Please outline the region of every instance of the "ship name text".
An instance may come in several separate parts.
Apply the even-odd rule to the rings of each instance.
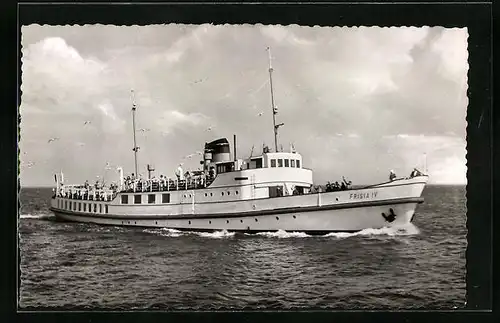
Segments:
[[[372,199],[377,197],[378,192],[376,191],[372,192],[364,193],[350,193],[349,199],[354,200]]]

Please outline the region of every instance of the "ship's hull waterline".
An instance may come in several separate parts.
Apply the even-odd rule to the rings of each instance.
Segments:
[[[378,228],[403,225],[409,223],[413,220],[415,209],[423,200],[419,198],[396,200],[393,204],[389,201],[385,204],[357,207],[332,209],[328,207],[319,207],[315,210],[301,211],[299,207],[294,211],[284,211],[280,213],[278,209],[270,214],[257,213],[239,216],[231,215],[215,215],[211,217],[205,216],[201,218],[195,216],[182,218],[168,218],[160,216],[156,217],[151,216],[146,218],[140,216],[128,217],[114,216],[110,214],[91,216],[75,212],[52,209],[59,220],[117,226],[128,226],[164,228],[193,231],[217,231],[221,230],[250,232],[276,231],[281,230],[290,232],[295,231],[320,234],[330,232],[354,232],[369,228]]]

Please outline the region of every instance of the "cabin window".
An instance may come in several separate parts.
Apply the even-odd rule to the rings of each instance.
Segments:
[[[83,205],[83,211],[86,212],[86,209],[87,205],[85,202]]]
[[[128,195],[122,195],[121,198],[121,204],[128,204]]]
[[[278,167],[283,167],[283,160],[282,159],[278,159]]]
[[[154,194],[149,194],[148,197],[148,202],[149,204],[153,204],[156,203],[156,195]]]
[[[276,160],[275,159],[271,159],[271,167],[276,167]]]
[[[293,168],[295,168],[295,160],[293,159],[291,160],[290,161],[292,169]]]
[[[296,160],[296,167],[299,168],[300,168],[300,160]]]
[[[162,194],[162,203],[170,203],[170,194],[168,193],[164,194]]]
[[[102,204],[99,204],[99,213],[102,213]]]
[[[105,208],[105,213],[108,213],[108,206],[106,203]]]
[[[82,205],[80,204],[83,204],[79,202],[78,205],[78,211],[81,211],[81,207]]]
[[[140,195],[134,195],[134,204],[141,204],[141,202],[142,196]]]
[[[271,198],[275,197],[279,197],[283,196],[283,187],[279,186],[274,186],[276,187],[269,187],[269,197]]]
[[[285,167],[289,167],[289,159],[285,159],[284,162]]]
[[[94,213],[97,213],[97,204],[94,204]]]
[[[258,168],[262,168],[262,158],[259,158],[255,160],[255,167]]]
[[[67,209],[67,201],[64,201],[64,208]]]

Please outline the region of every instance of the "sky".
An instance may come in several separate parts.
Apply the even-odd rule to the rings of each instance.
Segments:
[[[391,168],[400,176],[408,176],[413,168],[427,166],[431,184],[466,184],[466,173],[467,47],[467,29],[432,27],[413,28],[272,26],[258,25],[192,25],[170,24],[145,26],[86,25],[82,26],[49,26],[31,25],[22,27],[22,93],[19,110],[21,120],[19,136],[21,186],[53,186],[55,173],[63,171],[66,183],[79,183],[104,177],[108,182],[117,180],[116,166],[122,166],[127,174],[134,171],[131,102],[137,103],[136,122],[140,172],[146,174],[146,163],[154,164],[158,174],[172,176],[179,162],[186,168],[199,168],[199,160],[188,156],[203,149],[205,143],[225,136],[232,143],[233,134],[237,135],[237,158],[248,158],[254,145],[254,155],[261,152],[263,143],[274,146],[268,66],[267,46],[272,48],[273,84],[278,123],[283,122],[278,141],[286,151],[292,142],[303,158],[303,166],[313,170],[315,184],[338,180],[344,176],[356,184],[368,184],[386,181]]]

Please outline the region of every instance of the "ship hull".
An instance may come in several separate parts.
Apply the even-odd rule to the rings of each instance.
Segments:
[[[417,205],[423,201],[420,197],[404,199],[375,204],[357,205],[333,208],[325,206],[301,210],[300,207],[290,210],[273,210],[265,213],[261,212],[251,212],[239,216],[234,214],[219,214],[211,216],[188,216],[182,217],[149,216],[145,218],[140,216],[126,217],[111,214],[90,216],[70,211],[52,209],[57,218],[61,220],[105,225],[167,228],[192,231],[215,231],[220,230],[250,232],[275,231],[281,230],[288,231],[297,231],[316,234],[331,232],[354,232],[369,228],[378,228],[404,225],[412,222]]]

